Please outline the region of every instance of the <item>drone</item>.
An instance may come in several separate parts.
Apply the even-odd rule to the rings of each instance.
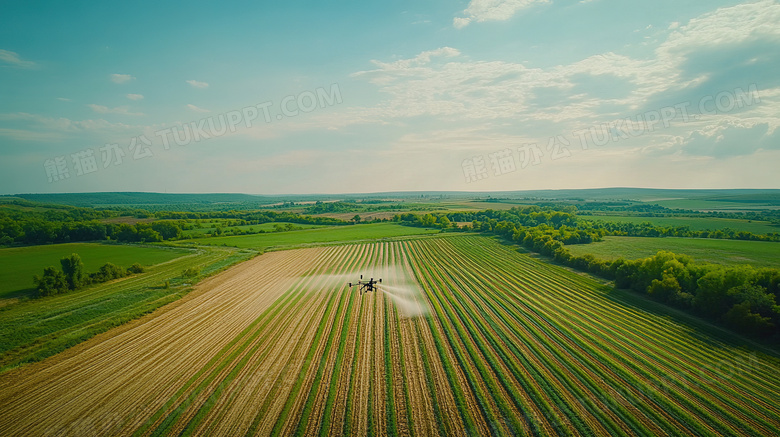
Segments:
[[[362,296],[363,292],[367,293],[371,291],[376,292],[378,286],[376,285],[382,282],[382,279],[375,280],[372,278],[368,281],[363,281],[363,275],[360,275],[360,280],[356,283],[349,283],[350,288],[355,285],[359,286],[359,291]]]

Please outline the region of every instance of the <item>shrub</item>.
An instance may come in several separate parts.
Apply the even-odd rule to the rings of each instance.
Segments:
[[[37,290],[40,296],[47,296],[64,293],[69,290],[69,286],[67,278],[63,272],[56,269],[56,268],[52,266],[44,269],[43,275],[42,277],[34,276],[34,280],[37,286]]]
[[[121,278],[127,275],[127,271],[111,263],[105,263],[96,273],[92,274],[92,278],[93,282],[106,282],[115,279]]]
[[[143,273],[146,270],[143,266],[138,263],[134,263],[127,269],[128,273],[135,274]]]

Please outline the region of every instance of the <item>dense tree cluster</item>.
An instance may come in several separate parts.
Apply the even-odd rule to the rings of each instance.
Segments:
[[[14,243],[31,244],[63,243],[68,242],[103,240],[107,239],[124,242],[157,242],[181,237],[182,231],[180,224],[166,221],[160,221],[149,223],[140,222],[135,224],[101,222],[96,220],[86,221],[72,221],[68,222],[48,221],[33,217],[27,219],[6,221],[0,218],[0,244],[9,245]]]
[[[130,268],[124,269],[111,263],[107,263],[100,267],[98,271],[90,274],[86,272],[83,262],[78,254],[74,253],[60,260],[61,271],[52,266],[45,268],[42,276],[33,276],[39,296],[48,296],[65,293],[69,291],[80,289],[88,285],[105,282],[124,277],[130,274],[143,272],[144,268],[138,263],[133,264]]]
[[[694,264],[687,256],[661,251],[654,256],[638,260],[619,262],[617,268],[613,269],[616,286],[647,293],[655,299],[684,309],[688,309],[708,318],[725,323],[737,331],[754,336],[767,336],[780,333],[776,329],[780,324],[780,307],[775,303],[780,294],[780,269],[756,269],[750,266],[736,266],[730,267],[708,264]]]

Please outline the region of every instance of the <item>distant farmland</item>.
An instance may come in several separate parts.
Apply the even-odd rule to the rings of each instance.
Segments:
[[[204,435],[491,435],[541,434],[658,435],[776,435],[780,430],[780,362],[774,352],[742,345],[732,335],[712,336],[692,327],[690,317],[643,309],[640,299],[629,305],[593,280],[521,254],[482,236],[448,236],[422,239],[313,248],[267,253],[205,281],[185,298],[143,318],[88,341],[51,359],[0,375],[0,434],[91,433],[135,435],[199,434]],[[383,278],[386,290],[361,296],[345,284],[361,273]]]
[[[748,264],[758,267],[777,267],[780,263],[780,243],[774,242],[709,239],[668,237],[660,238],[640,237],[606,236],[604,241],[581,245],[568,245],[567,248],[575,255],[592,254],[597,257],[610,260],[622,257],[626,259],[635,259],[649,257],[661,250],[665,250],[688,255],[698,262],[704,262],[720,264]]]

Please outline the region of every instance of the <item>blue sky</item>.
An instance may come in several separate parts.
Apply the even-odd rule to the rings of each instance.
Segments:
[[[671,188],[780,188],[780,4],[775,1],[675,1],[633,2],[605,0],[474,0],[455,2],[190,2],[166,6],[157,3],[25,2],[4,5],[0,43],[0,193],[114,191],[290,193],[328,193],[418,190],[511,190],[625,186]]]

